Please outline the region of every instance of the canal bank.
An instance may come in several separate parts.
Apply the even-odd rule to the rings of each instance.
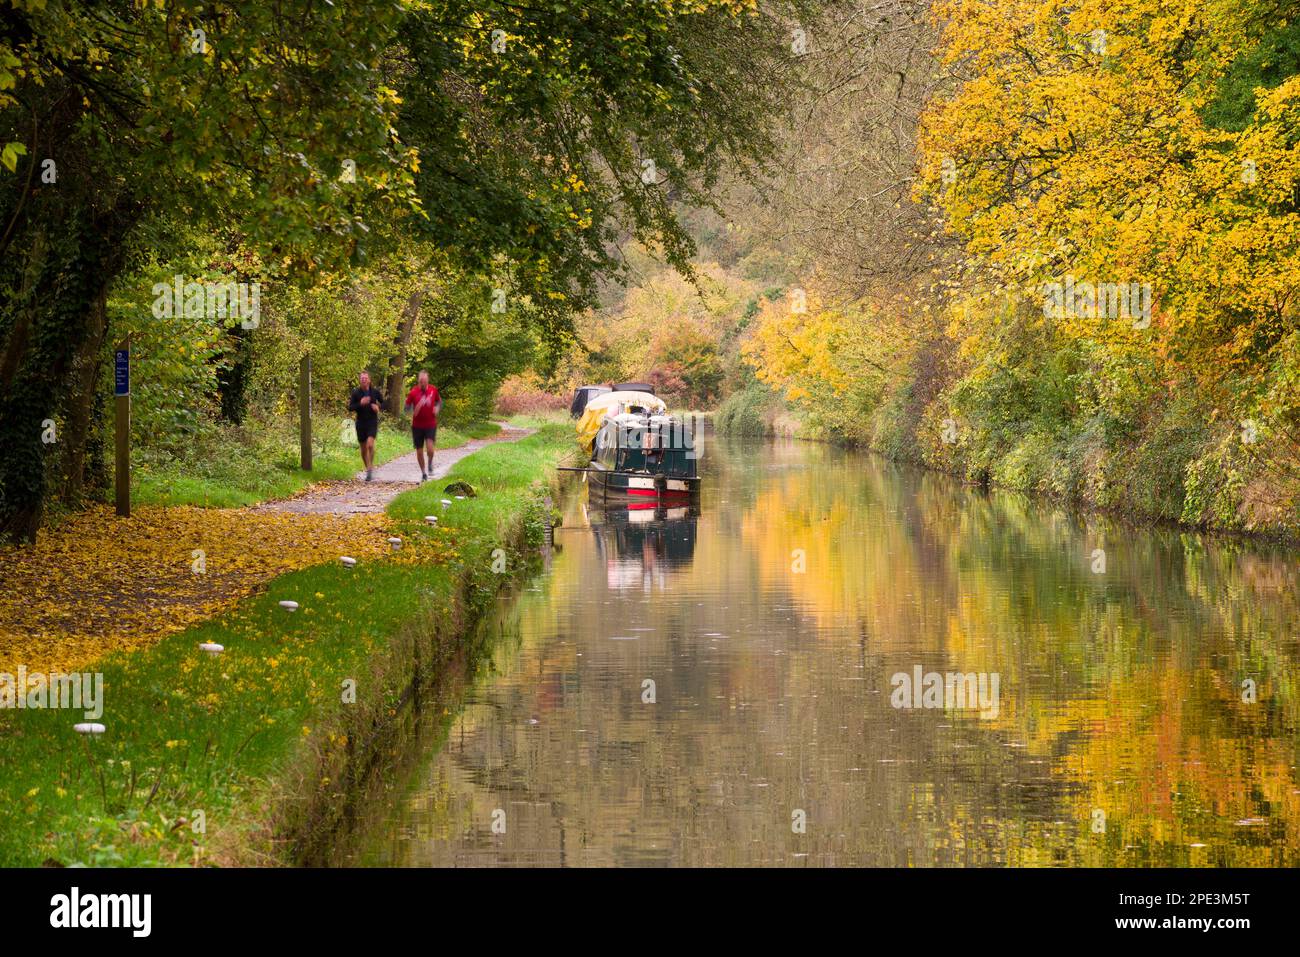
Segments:
[[[944,475],[969,486],[1021,494],[1052,507],[1064,507],[1105,516],[1132,527],[1159,526],[1230,538],[1300,547],[1300,527],[1294,507],[1274,503],[1255,520],[1247,520],[1247,513],[1260,503],[1247,500],[1259,491],[1260,481],[1249,474],[1250,442],[1220,444],[1237,455],[1229,464],[1201,462],[1189,469],[1186,444],[1173,430],[1121,450],[1078,441],[1065,452],[1044,442],[1029,448],[988,447],[976,432],[948,418],[939,423],[908,418],[902,409],[891,406],[875,412],[867,436],[832,431],[811,433],[807,425],[770,392],[736,393],[708,418],[718,434],[736,437],[793,439],[878,455],[894,463]]]
[[[387,506],[388,531],[397,549],[346,566],[333,555],[311,567],[276,578],[260,593],[220,617],[163,639],[149,648],[96,661],[85,668],[103,676],[103,734],[79,736],[72,727],[82,716],[55,709],[0,713],[0,861],[7,865],[293,864],[304,858],[346,815],[390,736],[393,720],[418,696],[434,701],[444,672],[455,671],[465,638],[504,584],[527,567],[543,535],[554,464],[573,446],[570,427],[550,424],[520,442],[490,446],[458,463],[446,479],[402,493]],[[461,498],[442,491],[452,481],[468,482],[478,494]]]

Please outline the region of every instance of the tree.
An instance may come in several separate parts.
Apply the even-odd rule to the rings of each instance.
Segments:
[[[780,113],[790,58],[789,25],[816,10],[816,0],[696,0],[509,3],[456,0],[366,0],[343,7],[300,0],[266,4],[180,0],[142,4],[103,0],[77,4],[16,0],[0,12],[0,110],[12,134],[0,157],[11,173],[0,196],[0,384],[0,438],[10,452],[0,464],[0,534],[31,538],[39,525],[45,489],[40,422],[59,406],[70,370],[98,346],[95,304],[123,271],[122,251],[141,225],[168,216],[237,232],[239,242],[261,252],[270,278],[313,276],[343,264],[370,265],[406,236],[430,246],[430,261],[480,280],[484,296],[528,303],[550,348],[570,334],[573,315],[621,265],[613,242],[630,234],[659,247],[673,265],[688,272],[692,244],[672,212],[676,198],[707,204],[721,168],[749,169],[765,155],[770,121]],[[45,180],[47,160],[54,160],[58,179]]]
[[[832,4],[807,28],[808,54],[800,59],[801,84],[790,108],[793,121],[780,137],[775,171],[763,187],[764,204],[748,203],[753,230],[785,253],[790,272],[786,279],[798,286],[814,286],[838,302],[868,297],[892,303],[895,313],[903,307],[902,293],[926,290],[936,272],[952,263],[955,244],[938,233],[939,218],[929,205],[911,196],[916,177],[917,124],[924,107],[942,87],[932,53],[937,37],[928,0],[881,0],[868,5]]]
[[[716,340],[700,331],[695,325],[683,319],[667,323],[661,328],[654,341],[652,349],[653,365],[650,376],[665,393],[675,396],[697,408],[710,406],[716,399],[725,374]],[[655,370],[659,371],[661,379],[656,381]]]
[[[993,7],[979,0],[945,0],[935,11],[943,24],[942,61],[953,82],[950,94],[936,99],[925,114],[921,139],[924,189],[941,205],[951,225],[1002,288],[1041,307],[1044,284],[1073,276],[1080,282],[1149,284],[1154,321],[1138,325],[1091,308],[1059,318],[1074,335],[1098,338],[1120,350],[1135,347],[1191,364],[1207,381],[1249,373],[1269,360],[1295,321],[1300,262],[1300,155],[1294,146],[1300,127],[1300,77],[1275,78],[1276,87],[1252,90],[1253,114],[1224,106],[1224,85],[1273,40],[1286,15],[1271,2],[1229,4],[1214,0],[1185,0],[1172,9],[1157,0],[1122,5],[1044,0],[1008,0]],[[1208,121],[1232,115],[1223,129]]]
[[[46,487],[41,422],[59,409],[70,372],[96,347],[97,305],[122,271],[128,240],[142,223],[160,215],[237,227],[248,241],[265,250],[273,267],[312,270],[348,257],[380,195],[393,204],[410,204],[412,154],[393,136],[396,101],[378,71],[403,13],[395,4],[371,0],[345,10],[301,0],[254,4],[183,0],[145,5],[109,0],[74,3],[16,0],[0,10],[0,104],[4,125],[20,136],[4,148],[4,163],[12,171],[0,195],[0,440],[8,451],[0,462],[0,534],[31,539],[39,526]],[[347,159],[359,170],[355,182],[339,182]]]
[[[708,206],[723,171],[741,177],[771,151],[771,127],[784,108],[794,55],[788,46],[789,24],[811,14],[817,3],[794,0],[758,5],[740,0],[668,0],[662,3],[598,0],[576,4],[555,0],[528,4],[463,2],[431,3],[412,11],[392,59],[393,83],[400,93],[403,138],[420,149],[420,168],[416,181],[424,212],[411,224],[466,272],[499,277],[512,299],[529,298],[542,315],[546,333],[566,337],[575,311],[594,304],[598,285],[623,270],[619,249],[629,237],[660,250],[671,265],[690,274],[694,243],[678,221],[675,202]]]

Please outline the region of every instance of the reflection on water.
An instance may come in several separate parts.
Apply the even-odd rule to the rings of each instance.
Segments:
[[[664,508],[638,502],[616,509],[603,503],[600,507],[583,504],[582,511],[585,523],[592,530],[596,550],[605,567],[607,587],[613,591],[628,589],[662,590],[667,586],[672,571],[690,564],[694,555],[698,513],[698,508],[685,506]]]
[[[719,440],[710,447],[699,514],[589,512],[580,494],[570,501],[551,567],[511,605],[489,668],[431,754],[424,755],[339,850],[340,861],[403,865],[1296,865],[1298,852],[1296,563],[1292,554],[1165,530],[1134,530],[1001,494],[989,495],[862,455],[804,443],[743,444]],[[947,706],[900,708],[891,705],[893,676],[918,670],[999,676],[996,713]]]

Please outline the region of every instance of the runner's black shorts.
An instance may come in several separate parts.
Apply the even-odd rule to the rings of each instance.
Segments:
[[[358,420],[355,425],[358,444],[362,444],[369,438],[377,438],[378,424],[377,420],[372,422],[365,422]]]
[[[412,427],[412,436],[414,448],[419,449],[423,447],[426,440],[436,442],[437,426],[427,428],[422,428]]]

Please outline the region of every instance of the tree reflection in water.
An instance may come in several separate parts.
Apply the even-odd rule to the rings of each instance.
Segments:
[[[554,565],[511,609],[510,627],[439,752],[425,755],[390,804],[377,806],[345,859],[400,864],[502,864],[1251,866],[1300,864],[1300,783],[1296,780],[1298,567],[1287,552],[1164,529],[1137,529],[890,465],[872,456],[795,442],[741,443],[719,439],[710,449],[700,514],[676,517],[584,512],[581,496],[570,501]],[[1001,678],[998,717],[890,707],[890,675],[919,666],[928,671],[997,672]],[[507,812],[506,834],[490,831],[496,808]],[[655,681],[656,703],[641,700],[644,680]],[[1092,571],[1098,548],[1108,554],[1104,575]],[[791,828],[798,810],[807,813],[806,834]],[[1259,689],[1254,704],[1242,699],[1247,679]]]

